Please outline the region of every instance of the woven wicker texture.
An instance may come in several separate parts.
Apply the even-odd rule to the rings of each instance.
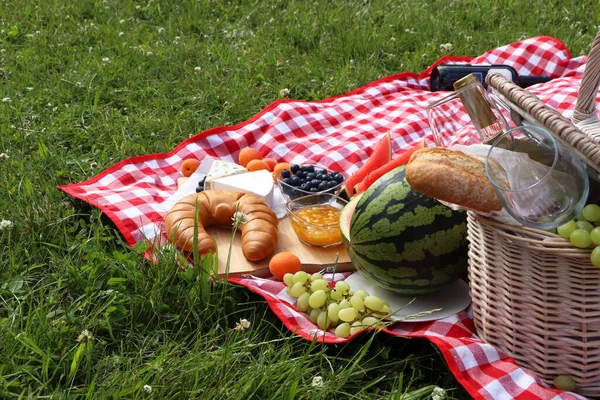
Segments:
[[[470,212],[468,216],[469,260],[469,273],[474,319],[478,335],[484,340],[502,350],[550,384],[556,376],[565,374],[573,377],[577,384],[576,392],[591,398],[600,398],[600,269],[590,264],[590,249],[577,249],[567,240],[553,234],[530,228],[503,224]],[[486,81],[514,112],[528,121],[545,127],[551,131],[557,139],[568,145],[591,167],[600,172],[600,143],[592,130],[586,130],[543,103],[539,98],[498,74],[488,74]],[[592,46],[578,95],[577,122],[597,120],[595,103],[600,82],[600,31]],[[599,122],[590,124],[596,130]]]
[[[479,336],[487,342],[501,349],[516,360],[519,365],[529,368],[550,384],[555,376],[565,374],[572,376],[577,382],[577,392],[585,396],[600,398],[600,270],[590,264],[590,250],[575,249],[568,241],[557,236],[533,229],[500,224],[470,212],[468,218],[468,233],[470,242],[469,259],[469,276],[475,325]]]

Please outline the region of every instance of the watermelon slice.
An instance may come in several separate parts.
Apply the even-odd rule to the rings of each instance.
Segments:
[[[426,147],[426,142],[422,141],[416,145],[406,150],[387,163],[376,169],[368,173],[365,178],[354,186],[354,193],[361,193],[368,189],[374,182],[386,173],[397,167],[407,164],[412,154],[417,150]]]
[[[340,228],[342,236],[343,241],[347,249],[350,245],[350,225],[353,213],[362,195],[362,193],[355,196],[346,204],[341,213],[340,218]]]
[[[390,134],[387,132],[378,144],[373,152],[369,157],[365,164],[360,167],[357,171],[344,182],[339,196],[348,200],[354,195],[354,187],[366,177],[368,173],[380,167],[389,162],[392,158],[392,143]]]

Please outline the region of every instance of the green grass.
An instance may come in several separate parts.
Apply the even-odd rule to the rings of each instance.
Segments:
[[[0,232],[0,398],[112,398],[367,399],[429,398],[433,385],[443,387],[450,398],[468,398],[430,342],[368,333],[344,346],[314,345],[296,337],[281,324],[262,299],[244,289],[219,282],[206,300],[201,296],[202,282],[180,274],[168,254],[154,265],[124,243],[118,231],[97,211],[57,191],[56,185],[83,181],[126,157],[168,151],[193,134],[216,126],[235,124],[248,119],[279,97],[280,89],[289,88],[291,98],[316,100],[342,94],[379,78],[402,71],[421,71],[442,56],[439,44],[453,43],[452,54],[476,56],[491,48],[535,35],[550,35],[563,40],[576,56],[587,52],[600,20],[595,0],[409,1],[233,1],[155,0],[147,3],[110,0],[8,0],[0,3],[0,99],[11,99],[0,102],[0,151],[10,158],[0,158],[0,219],[14,222]],[[245,332],[232,329],[242,317],[252,322]],[[323,377],[323,386],[311,385],[316,376]],[[92,337],[76,340],[86,329]],[[143,386],[153,387],[150,395]]]

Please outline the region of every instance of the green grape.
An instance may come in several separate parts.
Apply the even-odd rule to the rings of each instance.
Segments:
[[[307,292],[307,290],[305,286],[301,283],[300,282],[296,282],[291,288],[290,291],[290,295],[297,298],[302,294],[306,292]]]
[[[314,292],[319,291],[317,290],[322,290],[326,292],[329,291],[329,287],[327,282],[325,280],[321,279],[320,280],[316,280],[311,283],[310,286],[310,290]]]
[[[322,290],[318,290],[309,295],[310,296],[308,302],[311,308],[320,308],[324,306],[327,300],[327,294]]]
[[[358,314],[357,310],[351,307],[347,308],[340,309],[338,315],[340,320],[344,322],[350,322],[355,321],[358,315]]]
[[[330,294],[331,299],[336,300],[334,301],[339,301],[343,299],[343,296],[341,292],[335,288],[329,292]]]
[[[340,307],[338,303],[330,303],[327,310],[328,311],[328,315],[331,322],[336,323],[339,321],[339,315]]]
[[[586,220],[582,212],[578,213],[575,217],[575,220],[578,221]]]
[[[391,309],[389,305],[390,304],[384,304],[383,308],[377,313],[380,313],[386,315],[390,314],[391,313]]]
[[[317,281],[318,280],[322,280],[323,278],[322,274],[318,273],[313,273],[310,277],[311,282]]]
[[[581,229],[576,229],[570,235],[569,239],[573,245],[579,248],[586,248],[590,246],[592,242],[591,239],[590,234],[587,230]]]
[[[350,334],[353,335],[359,332],[364,330],[366,328],[361,321],[355,321],[350,327]]]
[[[359,296],[363,299],[365,299],[368,295],[369,297],[369,293],[364,290],[358,290],[353,294]]]
[[[335,335],[340,338],[346,338],[350,336],[350,324],[346,322],[337,326],[335,330]]]
[[[351,297],[349,301],[353,308],[360,312],[364,311],[365,309],[364,302],[363,298],[359,295],[356,294]]]
[[[340,309],[348,308],[353,307],[347,299],[344,299],[339,302]]]
[[[306,283],[309,279],[309,275],[304,271],[297,271],[294,275],[293,279],[294,283]]]
[[[318,309],[313,309],[310,311],[309,318],[311,321],[312,322],[316,324],[319,316],[322,310]]]
[[[595,204],[588,204],[583,208],[582,213],[584,217],[587,221],[594,222],[600,221],[600,206],[599,206]]]
[[[290,287],[286,287],[285,290],[286,294],[291,297],[293,297],[295,296],[292,296],[291,292],[291,288]]]
[[[590,233],[590,237],[592,241],[595,245],[600,245],[600,227],[595,227]]]
[[[343,295],[347,295],[349,293],[350,289],[350,285],[344,281],[338,281],[335,286],[336,290],[341,291],[339,292]]]
[[[304,292],[298,297],[297,302],[297,309],[303,312],[306,312],[310,307],[309,303],[310,293],[306,292]]]
[[[574,379],[570,376],[566,375],[560,375],[555,377],[553,381],[554,385],[557,389],[568,391],[572,391],[576,389],[576,383]]]
[[[384,307],[384,303],[382,300],[375,296],[367,296],[364,300],[364,306],[374,311],[379,311]]]
[[[286,273],[283,277],[283,280],[286,285],[286,286],[291,287],[295,283],[293,279],[294,278],[294,274],[290,273]]]
[[[594,228],[594,227],[590,222],[586,221],[578,221],[576,222],[578,229],[583,229],[589,232],[591,232]]]
[[[591,261],[594,266],[599,267],[600,267],[600,246],[596,246],[592,251],[591,256]]]
[[[325,330],[330,326],[331,322],[330,318],[328,318],[328,314],[327,311],[321,311],[317,318],[317,326],[321,329]]]
[[[369,327],[370,326],[377,326],[380,320],[377,318],[371,316],[367,316],[362,319],[362,324]]]
[[[562,237],[568,239],[573,231],[577,229],[577,225],[575,221],[573,220],[572,220],[560,226],[557,228],[557,233]]]

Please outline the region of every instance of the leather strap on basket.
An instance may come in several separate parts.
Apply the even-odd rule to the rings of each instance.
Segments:
[[[578,95],[577,101],[572,120],[576,124],[591,118],[597,118],[596,113],[596,99],[600,83],[600,30],[592,43],[591,49],[586,64],[584,75],[582,79]]]

